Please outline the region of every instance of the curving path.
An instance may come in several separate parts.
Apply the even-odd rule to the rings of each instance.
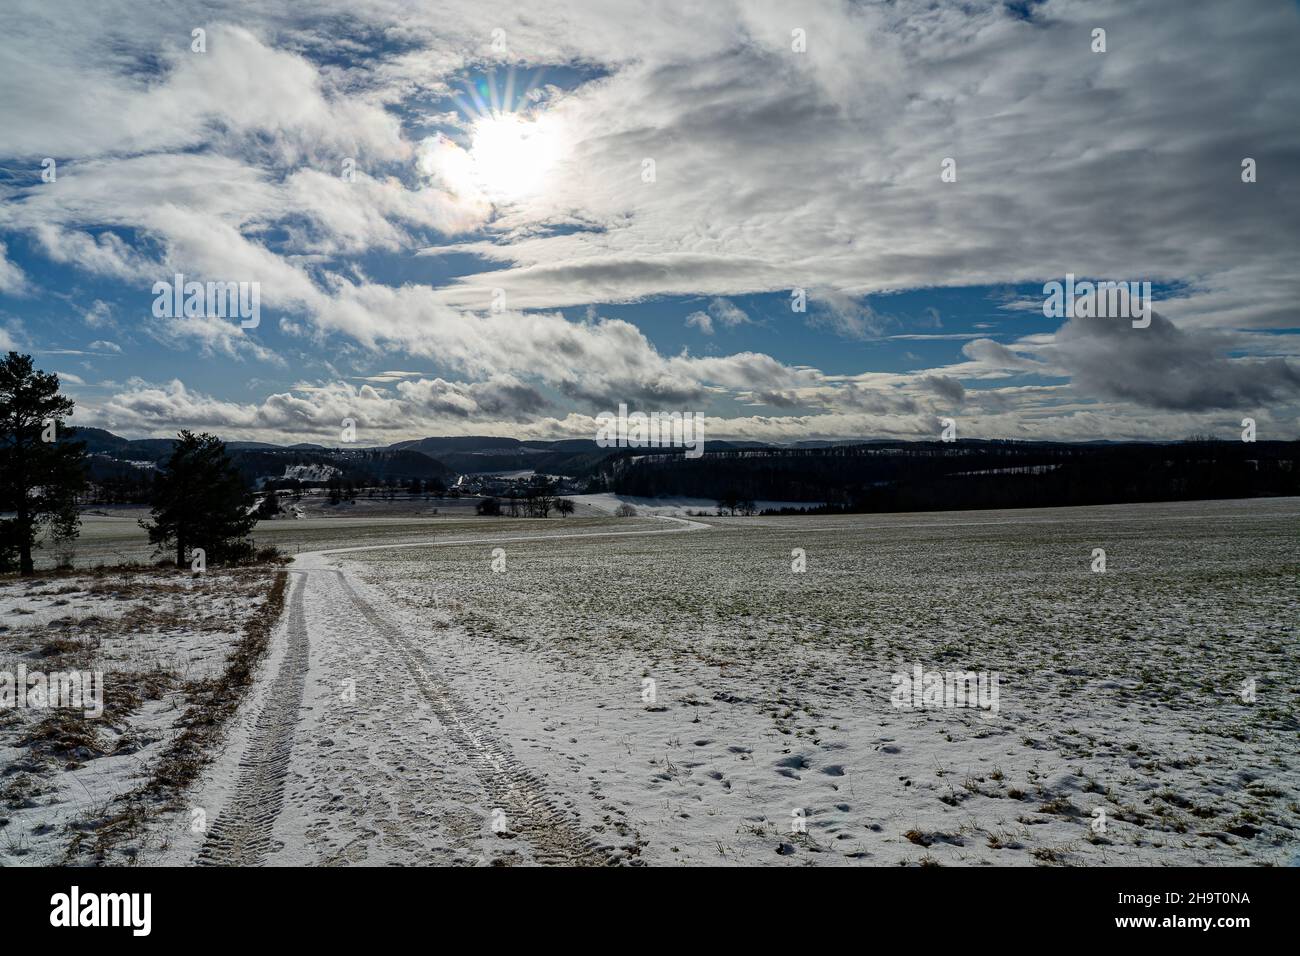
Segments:
[[[582,830],[564,810],[564,798],[514,757],[508,744],[495,738],[484,720],[454,694],[442,671],[455,661],[432,659],[428,643],[406,633],[364,594],[364,588],[330,558],[363,551],[521,542],[567,538],[670,534],[710,529],[708,523],[655,515],[673,528],[462,538],[324,550],[297,555],[291,570],[297,580],[274,638],[277,665],[243,741],[234,781],[194,859],[204,865],[473,862],[482,858],[483,816],[495,820],[493,839],[516,840],[520,861],[554,865],[607,865],[622,862],[615,849]],[[352,699],[340,698],[340,687],[352,687]]]

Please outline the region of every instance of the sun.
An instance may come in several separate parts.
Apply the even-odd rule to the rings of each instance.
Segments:
[[[486,206],[513,205],[542,194],[555,167],[562,161],[573,143],[561,112],[547,109],[552,94],[537,87],[540,71],[521,90],[516,87],[515,72],[511,69],[501,90],[493,73],[465,86],[462,94],[452,94],[452,99],[463,119],[423,141],[419,159],[421,171],[457,198],[472,213]]]
[[[494,112],[476,119],[471,128],[469,156],[472,176],[486,194],[496,199],[515,200],[534,194],[538,191],[557,157],[558,147],[556,131],[546,116],[530,119],[516,113]]]

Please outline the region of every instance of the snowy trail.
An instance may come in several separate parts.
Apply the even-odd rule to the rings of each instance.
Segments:
[[[504,537],[498,536],[437,540],[433,539],[410,542],[322,550],[298,555],[301,560],[317,555],[333,555],[369,551],[481,544],[492,544],[597,537],[615,537],[671,534],[692,530],[708,530],[714,527],[705,523],[671,516],[649,515],[656,520],[672,522],[682,526],[657,530],[586,532]]]
[[[484,840],[507,841],[520,861],[557,865],[607,865],[619,862],[619,852],[577,826],[566,811],[567,801],[521,763],[478,715],[453,693],[442,669],[456,663],[430,655],[435,646],[404,633],[345,571],[332,565],[331,556],[371,550],[691,532],[710,528],[708,524],[658,515],[675,526],[663,529],[455,539],[324,550],[298,555],[291,570],[297,582],[275,637],[268,677],[230,751],[195,798],[221,807],[192,859],[206,865],[472,862],[492,854]],[[501,833],[485,834],[481,821],[486,817]]]
[[[538,862],[565,865],[599,865],[611,862],[604,849],[573,827],[557,808],[555,800],[547,795],[544,784],[526,771],[505,746],[483,731],[468,708],[458,702],[448,686],[400,630],[387,621],[356,590],[341,571],[337,572],[344,589],[374,631],[383,635],[406,666],[414,684],[442,725],[446,728],[454,744],[478,776],[494,809],[502,811],[502,822],[508,831],[519,831],[532,845]]]
[[[283,788],[303,699],[309,644],[303,605],[304,580],[300,580],[292,592],[285,630],[286,651],[253,729],[251,738],[243,756],[234,800],[212,827],[197,861],[203,865],[251,865],[261,863],[271,848],[271,830],[283,804]]]

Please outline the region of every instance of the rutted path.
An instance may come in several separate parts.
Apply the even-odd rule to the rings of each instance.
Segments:
[[[570,824],[546,793],[543,784],[520,764],[505,746],[476,729],[474,720],[454,696],[443,680],[436,675],[400,631],[382,618],[356,591],[345,575],[339,571],[344,587],[368,623],[386,638],[404,661],[413,681],[464,757],[476,772],[496,809],[504,811],[504,823],[508,831],[518,830],[532,845],[540,863],[567,865],[603,865],[613,861],[605,850]]]
[[[283,790],[303,698],[309,645],[303,602],[306,581],[301,576],[291,595],[286,628],[286,652],[253,729],[242,759],[234,798],[211,828],[197,861],[203,865],[254,865],[263,862],[271,847],[272,827],[283,806]]]
[[[666,529],[451,539],[321,551],[298,555],[293,569],[298,580],[275,640],[283,642],[278,668],[261,697],[259,711],[247,728],[233,784],[194,859],[205,865],[396,863],[470,863],[506,846],[518,861],[560,865],[608,865],[621,861],[615,848],[586,832],[564,810],[568,802],[490,733],[486,721],[452,691],[442,669],[456,666],[453,658],[433,659],[445,645],[426,644],[401,631],[328,556],[394,548],[456,546],[570,538],[678,533],[710,528],[705,523],[662,517],[675,526]],[[499,834],[487,835],[483,821],[490,818]]]

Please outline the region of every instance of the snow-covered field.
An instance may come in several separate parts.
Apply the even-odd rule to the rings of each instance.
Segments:
[[[623,863],[670,864],[1214,865],[1300,863],[1297,695],[1300,691],[1300,499],[1001,512],[768,518],[584,517],[561,519],[325,519],[288,523],[307,546],[290,567],[288,597],[256,684],[197,786],[126,848],[146,863],[416,864]],[[201,596],[161,571],[4,582],[0,670],[20,660],[95,660],[128,676],[139,703],[98,734],[102,745],[60,764],[19,745],[28,715],[0,715],[0,850],[6,863],[56,861],[79,825],[148,773],[184,705],[177,688],[220,665],[266,583],[209,575]],[[897,707],[897,682],[916,669],[997,677],[997,706]]]
[[[650,863],[868,862],[1160,864],[1290,862],[1300,848],[1295,705],[1300,676],[1297,502],[1277,500],[1037,511],[714,521],[705,533],[505,543],[506,571],[493,573],[485,546],[365,552],[345,556],[382,611],[420,644],[463,702],[569,805],[575,823]],[[926,670],[998,673],[1001,694],[996,715],[971,709],[896,709],[891,675]],[[1091,571],[1093,548],[1107,550],[1106,572]],[[806,572],[791,570],[795,548],[806,553]],[[654,680],[655,704],[644,701],[644,679]],[[1242,699],[1248,681],[1254,681],[1254,703]]]
[[[294,565],[296,583],[274,662],[228,753],[194,798],[216,818],[218,833],[176,838],[165,862],[378,863],[494,864],[616,861],[655,864],[1291,864],[1300,850],[1297,751],[1299,502],[1293,499],[1030,511],[839,517],[455,522],[431,545],[304,555]],[[923,671],[971,671],[999,679],[998,708],[897,709],[894,676]],[[271,782],[248,754],[284,753]],[[1106,549],[1106,571],[1092,571],[1095,548]]]
[[[265,603],[270,570],[254,568],[212,572],[199,578],[158,570],[86,574],[55,573],[26,580],[7,578],[0,585],[0,672],[15,676],[23,666],[29,674],[80,671],[103,674],[102,715],[86,717],[86,709],[0,708],[0,865],[60,863],[78,832],[92,842],[97,826],[125,809],[116,800],[143,784],[160,755],[182,729],[177,723],[200,685],[220,674],[245,626]],[[120,848],[123,862],[138,848],[129,844]]]
[[[284,504],[301,506],[306,518],[297,521],[290,515],[258,522],[251,535],[258,547],[273,546],[288,554],[337,544],[345,541],[372,544],[405,539],[424,532],[436,533],[449,518],[473,516],[474,499],[446,500],[359,498],[356,502],[330,506],[324,496],[308,496],[298,503],[289,498]],[[82,515],[81,532],[72,558],[78,568],[112,567],[128,563],[150,564],[160,556],[156,548],[148,543],[147,535],[137,522],[148,515],[148,509],[134,506],[105,507]],[[51,568],[54,556],[48,548],[37,552],[37,569]]]
[[[589,513],[613,515],[621,504],[632,505],[641,514],[668,516],[715,515],[718,509],[718,502],[713,499],[678,496],[668,496],[653,498],[605,493],[568,496],[578,508],[577,514]],[[754,502],[757,511],[778,510],[783,508],[804,509],[816,506],[821,502],[761,500]]]
[[[448,522],[474,518],[478,498],[368,497],[364,494],[353,501],[330,504],[325,493],[311,493],[298,500],[284,495],[282,506],[300,510],[301,520],[289,512],[274,520],[259,521],[252,534],[257,546],[274,546],[289,554],[334,546],[345,541],[368,545],[400,540],[424,534],[440,535],[449,527]],[[80,534],[71,557],[74,565],[80,568],[110,567],[132,562],[149,565],[160,556],[138,523],[149,515],[148,509],[140,506],[100,506],[83,514]],[[716,502],[710,499],[682,498],[653,499],[609,494],[568,496],[576,505],[575,517],[610,517],[621,503],[633,504],[639,514],[684,516],[690,513],[715,514]],[[38,568],[52,568],[56,557],[52,548],[42,548],[36,555]],[[756,503],[760,508],[807,507],[807,503],[765,501]],[[472,526],[478,531],[488,527],[480,522]],[[550,520],[573,520],[554,516]]]

